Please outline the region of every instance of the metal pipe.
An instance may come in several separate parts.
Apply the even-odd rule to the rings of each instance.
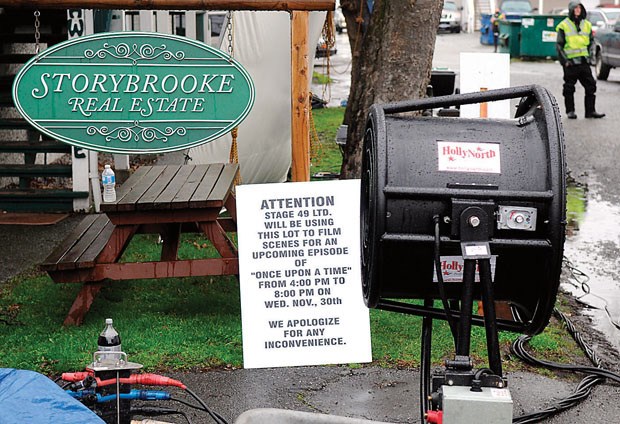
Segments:
[[[383,188],[383,192],[387,197],[394,198],[411,198],[422,197],[426,199],[439,199],[455,197],[460,198],[487,199],[525,200],[538,201],[551,201],[554,197],[554,192],[550,190],[542,191],[524,191],[502,190],[490,190],[482,186],[478,188],[431,188],[409,187],[387,186]]]
[[[490,240],[491,247],[501,248],[508,247],[522,247],[547,249],[552,247],[551,243],[547,240],[539,239],[494,239],[496,238]],[[400,242],[434,243],[434,236],[403,233],[389,233],[381,236],[381,241]],[[445,236],[441,236],[441,243],[447,246],[460,246],[460,241],[451,239]]]
[[[446,320],[446,313],[443,309],[433,308],[429,308],[419,305],[408,303],[400,302],[388,299],[380,299],[375,308],[387,311],[419,316],[428,316],[437,319]],[[502,326],[505,330],[518,332],[523,330],[523,323],[514,321],[502,320]],[[483,317],[477,316],[472,316],[472,324],[479,326],[484,326],[484,321]],[[447,312],[457,320],[459,317],[458,313],[454,311]]]
[[[442,107],[457,106],[469,104],[477,104],[481,102],[486,102],[506,100],[530,95],[534,94],[539,101],[543,94],[539,87],[534,85],[528,86],[514,87],[481,92],[467,93],[429,98],[412,100],[381,105],[381,107],[386,114],[390,114]]]

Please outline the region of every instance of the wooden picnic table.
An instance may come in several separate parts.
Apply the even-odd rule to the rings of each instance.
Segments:
[[[115,202],[101,204],[102,214],[88,216],[46,260],[41,266],[58,283],[74,282],[83,284],[64,321],[65,325],[80,325],[95,297],[107,281],[137,279],[239,274],[237,248],[226,233],[236,231],[236,209],[234,196],[231,191],[238,168],[238,164],[210,164],[206,165],[186,165],[142,166],[123,183],[117,191],[117,198]],[[160,261],[128,263],[118,261],[136,233],[159,233],[163,241]],[[219,253],[220,258],[190,259],[178,259],[178,250],[182,232],[196,232],[204,234]],[[229,216],[221,215],[225,208]]]

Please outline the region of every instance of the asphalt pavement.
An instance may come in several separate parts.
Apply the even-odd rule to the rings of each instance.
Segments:
[[[167,374],[179,379],[205,400],[209,406],[231,422],[244,412],[256,408],[276,408],[396,423],[419,422],[419,372],[411,369],[388,369],[375,366],[352,368],[345,366],[324,366],[269,369],[233,369]],[[598,110],[609,115],[602,120],[584,120],[581,99],[584,90],[579,88],[576,95],[579,119],[568,122],[563,119],[567,148],[567,162],[572,174],[594,187],[597,196],[613,205],[617,205],[620,193],[620,168],[616,163],[620,154],[617,134],[620,115],[617,102],[620,85],[620,70],[612,70],[609,81],[599,84]],[[81,217],[73,216],[51,227],[18,227],[0,226],[0,255],[3,265],[0,271],[0,282],[18,273],[33,269],[64,237]],[[556,376],[548,373],[544,375],[528,372],[514,372],[507,375],[509,387],[514,401],[514,415],[541,409],[573,391],[579,379],[574,375]],[[550,423],[617,423],[620,416],[620,385],[604,384],[596,387],[589,399],[572,409],[546,421]],[[552,61],[538,62],[513,61],[511,65],[511,86],[536,83],[546,87],[561,101],[561,67]],[[459,53],[463,51],[492,52],[492,47],[480,45],[477,34],[443,34],[438,36],[434,62],[436,66],[447,67],[458,72]],[[601,337],[590,337],[595,333],[585,320],[579,320],[578,328],[596,347]],[[602,358],[618,372],[617,356],[608,352]],[[205,414],[189,411],[194,423],[211,422]],[[617,263],[617,249],[609,249],[607,256],[614,256]],[[167,417],[165,421],[182,422]],[[486,422],[481,415],[480,422]]]

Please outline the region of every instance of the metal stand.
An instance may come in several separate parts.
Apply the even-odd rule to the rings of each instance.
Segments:
[[[431,408],[430,400],[431,388],[430,384],[431,378],[431,356],[432,334],[432,323],[433,319],[429,316],[425,316],[422,320],[421,351],[421,361],[420,366],[421,370],[420,389],[421,423],[425,422],[427,411]],[[423,304],[427,307],[432,307],[433,303],[432,299],[426,299]]]
[[[131,373],[143,368],[141,364],[131,362],[127,361],[127,355],[123,352],[103,352],[99,351],[94,353],[93,357],[94,361],[86,369],[93,371],[94,376],[102,380],[116,379],[116,384],[102,387],[96,387],[96,396],[114,396],[115,398],[113,402],[97,402],[97,397],[94,398],[93,410],[108,424],[130,424],[131,420],[130,409],[130,400],[126,399],[121,399],[121,394],[130,392],[130,384],[121,383],[121,379],[130,377]]]
[[[463,285],[460,302],[460,314],[455,345],[455,358],[445,361],[445,370],[430,376],[430,366],[432,317],[426,315],[423,319],[422,331],[421,388],[421,406],[422,422],[435,422],[467,424],[477,422],[472,419],[481,419],[487,423],[510,423],[512,403],[508,391],[497,404],[482,388],[505,389],[507,382],[503,376],[494,301],[490,260],[489,233],[490,224],[489,215],[482,206],[470,206],[463,209],[460,215],[461,250],[464,261]],[[470,356],[472,316],[476,278],[476,266],[478,266],[480,279],[480,296],[483,306],[489,368],[474,370]],[[443,415],[446,409],[459,409],[459,414]],[[432,306],[429,302],[425,300],[425,306]],[[429,387],[433,392],[428,397]],[[451,392],[447,402],[447,391]],[[470,419],[467,411],[475,418]]]

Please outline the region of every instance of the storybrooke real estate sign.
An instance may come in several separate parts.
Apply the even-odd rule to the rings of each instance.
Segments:
[[[14,103],[22,115],[41,132],[66,143],[93,150],[115,153],[159,153],[185,149],[205,143],[223,135],[240,123],[248,114],[254,102],[254,88],[251,78],[241,65],[225,53],[201,42],[182,37],[155,33],[133,32],[117,32],[77,38],[51,47],[25,64],[15,79],[13,90]]]

